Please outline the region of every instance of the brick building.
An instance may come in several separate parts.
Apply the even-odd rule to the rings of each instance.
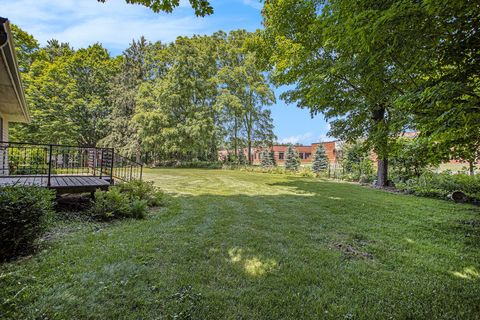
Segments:
[[[314,143],[309,146],[294,146],[300,157],[301,164],[310,164],[313,160],[313,156],[317,148],[321,143],[325,149],[330,163],[336,163],[339,157],[338,156],[342,149],[340,141],[329,141],[331,142]],[[274,153],[275,161],[276,159],[277,164],[281,165],[284,163],[288,145],[273,145],[271,149]],[[252,163],[256,165],[260,164],[261,160],[261,156],[262,148],[252,148]],[[221,160],[226,159],[229,153],[233,155],[234,151],[222,150],[219,154]],[[248,157],[248,149],[246,148],[242,150],[246,158]]]

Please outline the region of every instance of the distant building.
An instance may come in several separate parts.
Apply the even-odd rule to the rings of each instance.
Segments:
[[[330,163],[336,163],[341,158],[342,148],[342,143],[339,141],[330,141],[328,142],[314,143],[308,146],[293,146],[298,153],[300,158],[301,164],[308,164],[312,163],[314,154],[318,146],[322,144],[326,151],[328,159]],[[269,149],[274,152],[274,157],[278,165],[282,165],[285,161],[285,157],[288,146],[286,145],[274,145]],[[262,148],[252,148],[252,163],[256,165],[260,164],[261,160],[261,154],[263,150]],[[234,150],[223,150],[218,153],[221,160],[225,160],[229,154],[235,154]],[[248,149],[245,148],[238,151],[245,153],[245,158],[248,158]]]

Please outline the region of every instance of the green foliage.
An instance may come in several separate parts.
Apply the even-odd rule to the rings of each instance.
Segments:
[[[121,193],[127,194],[129,198],[133,199],[144,200],[150,206],[159,206],[163,204],[164,200],[164,194],[161,189],[154,185],[153,182],[149,182],[140,180],[133,180],[133,181],[121,183],[116,186]]]
[[[42,149],[33,149],[27,152],[20,148],[9,148],[8,151],[9,175],[14,175],[24,174],[28,175],[41,174],[46,174],[48,170],[48,161],[46,151]]]
[[[439,164],[441,160],[441,152],[439,152],[438,147],[434,149],[430,146],[434,145],[424,138],[417,138],[413,139],[405,138],[400,138],[395,141],[395,145],[392,152],[392,156],[390,161],[392,177],[395,181],[406,181],[411,178],[419,177],[422,173],[426,171],[429,166]]]
[[[121,183],[112,187],[107,191],[98,190],[95,194],[95,199],[92,203],[90,210],[91,215],[97,218],[108,220],[122,218],[130,218],[141,219],[145,217],[148,207],[159,206],[164,203],[164,193],[158,187],[154,186],[152,182],[148,182],[137,180]]]
[[[110,99],[112,106],[112,111],[109,117],[109,130],[108,135],[101,140],[100,144],[115,148],[118,152],[129,157],[135,157],[138,163],[142,152],[141,141],[136,122],[132,119],[137,109],[137,104],[136,97],[141,84],[151,78],[162,74],[163,67],[163,63],[162,59],[157,59],[157,54],[163,52],[164,46],[160,43],[153,44],[149,42],[142,36],[138,41],[133,41],[128,48],[124,51],[120,64],[120,72],[113,78]]]
[[[11,258],[19,254],[24,254],[30,252],[36,240],[41,236],[45,229],[47,220],[53,211],[53,206],[55,197],[55,193],[47,189],[38,187],[14,186],[6,186],[0,188],[0,240],[1,244],[0,249],[0,261]]]
[[[312,114],[323,113],[327,119],[332,119],[330,134],[343,140],[352,141],[365,137],[365,145],[377,152],[379,161],[378,180],[380,186],[387,182],[387,161],[391,156],[393,141],[404,128],[414,128],[421,131],[422,136],[430,138],[429,143],[441,149],[445,160],[452,156],[467,160],[472,164],[478,159],[480,147],[479,88],[478,39],[477,26],[480,14],[480,7],[470,0],[450,1],[381,1],[370,0],[353,2],[349,0],[319,1],[286,1],[274,0],[266,2],[263,11],[265,30],[258,33],[249,45],[257,50],[263,66],[273,70],[272,78],[277,85],[296,85],[293,89],[285,92],[282,96],[287,102],[296,102],[299,107],[311,109]]]
[[[365,138],[365,145],[373,149],[382,160],[389,158],[390,148],[390,141],[408,122],[406,115],[398,106],[392,103],[411,82],[408,78],[397,80],[397,69],[390,68],[393,62],[385,57],[389,47],[372,36],[372,29],[376,30],[377,19],[382,19],[383,9],[376,1],[370,1],[352,4],[351,1],[337,0],[326,3],[319,1],[270,1],[266,3],[262,12],[266,28],[250,43],[258,52],[266,67],[272,69],[272,78],[276,85],[295,85],[295,87],[283,93],[281,97],[290,103],[295,103],[302,108],[309,108],[312,114],[323,113],[326,118],[332,120],[330,134],[346,141],[353,141],[360,138]],[[379,185],[386,184],[387,167],[383,165],[379,171]],[[405,43],[400,35],[395,34],[389,40]]]
[[[127,193],[123,193],[119,188],[113,187],[106,191],[99,190],[95,192],[95,198],[90,209],[90,213],[93,217],[104,220],[108,220],[124,218],[133,218],[140,219],[145,217],[148,205],[147,201],[132,197]]]
[[[116,73],[118,64],[100,44],[94,44],[85,49],[74,50],[68,45],[52,39],[45,47],[41,48],[33,55],[20,48],[20,54],[26,55],[30,58],[28,67],[23,68],[22,76],[25,87],[25,92],[33,123],[26,125],[20,124],[12,125],[11,140],[28,141],[65,144],[96,145],[98,141],[108,133],[108,116],[112,110],[109,100],[112,79]],[[18,35],[22,35],[22,30],[17,30]]]
[[[448,195],[455,191],[460,191],[465,193],[470,201],[480,202],[480,176],[472,176],[464,174],[451,174],[450,172],[436,173],[427,171],[418,177],[411,178],[404,183],[397,184],[398,188],[417,195],[440,198],[446,199]]]
[[[456,1],[426,1],[419,5],[410,4],[417,17],[417,25],[424,21],[420,29],[406,36],[415,39],[417,46],[402,48],[411,58],[406,62],[414,64],[411,71],[421,76],[421,81],[417,81],[417,88],[409,92],[399,101],[414,117],[417,129],[421,131],[421,136],[430,140],[444,160],[452,158],[465,160],[470,163],[470,174],[473,174],[474,164],[480,157],[480,113],[478,108],[480,101],[480,83],[479,79],[480,67],[477,60],[479,37],[477,30],[480,13],[480,7],[474,2],[466,0]],[[396,51],[400,48],[391,48]]]
[[[168,47],[160,46],[152,49],[150,54],[155,57],[156,64],[143,66],[148,74],[148,81],[142,81],[138,88],[132,91],[137,93],[134,104],[133,124],[136,129],[144,153],[149,153],[154,161],[173,159],[183,161],[191,161],[195,159],[212,162],[218,160],[218,148],[225,145],[235,153],[240,149],[273,140],[273,129],[271,113],[263,107],[273,103],[274,95],[265,76],[256,66],[254,56],[243,51],[242,46],[248,33],[240,29],[229,34],[218,32],[211,36],[180,37]]]
[[[328,157],[324,147],[321,143],[316,149],[313,159],[311,170],[315,173],[319,174],[318,173],[326,171],[328,169],[329,163]]]
[[[243,165],[247,164],[248,162],[248,161],[243,150],[240,150],[238,157],[238,164]]]
[[[14,34],[19,40],[18,50],[23,62],[22,75],[33,122],[28,125],[14,124],[10,133],[13,140],[64,144],[97,145],[113,147],[121,154],[137,160],[152,163],[168,160],[214,162],[218,160],[218,149],[223,146],[235,150],[253,147],[274,141],[272,113],[264,107],[275,102],[275,97],[267,77],[257,66],[255,55],[243,49],[244,42],[251,35],[244,30],[233,31],[229,33],[218,32],[210,36],[178,37],[175,42],[167,46],[159,42],[150,43],[143,36],[137,41],[133,41],[121,56],[114,58],[98,43],[84,49],[75,50],[67,44],[52,40],[43,47],[38,47],[34,38],[16,27]]]
[[[286,152],[285,157],[285,168],[288,170],[292,171],[296,171],[299,169],[300,165],[300,161],[299,156],[295,148],[291,145],[289,145]]]
[[[15,48],[17,58],[20,72],[25,73],[29,71],[30,67],[37,55],[39,48],[39,44],[37,40],[31,35],[21,29],[17,25],[12,24],[11,26]]]
[[[344,178],[351,181],[360,181],[364,183],[373,181],[374,169],[371,159],[370,160],[368,151],[366,151],[364,146],[358,143],[345,146],[345,151],[344,158],[342,162],[343,167],[345,174]]]
[[[197,168],[214,169],[218,169],[222,168],[222,163],[220,162],[202,161],[197,160],[193,161],[188,161],[170,160],[167,160],[163,161],[159,161],[154,163],[154,167],[180,168]]]
[[[261,161],[260,164],[262,168],[268,168],[277,166],[276,161],[274,156],[274,152],[267,147],[263,147],[263,149],[261,153],[260,154]]]
[[[270,111],[262,108],[275,102],[275,97],[268,80],[258,67],[256,56],[244,49],[244,43],[251,35],[244,30],[237,30],[229,33],[223,40],[223,45],[220,49],[219,60],[220,67],[216,79],[222,89],[217,100],[217,106],[223,110],[226,121],[226,128],[227,138],[234,151],[240,146],[248,148],[248,159],[251,159],[250,151],[253,145],[271,144],[275,138]]]
[[[128,3],[133,4],[137,4],[142,5],[149,8],[156,13],[163,12],[171,13],[174,9],[180,5],[180,0],[124,0]],[[209,15],[213,13],[213,8],[207,0],[189,0],[191,6],[194,10],[196,15],[203,17]],[[96,0],[99,2],[105,2],[108,0]]]

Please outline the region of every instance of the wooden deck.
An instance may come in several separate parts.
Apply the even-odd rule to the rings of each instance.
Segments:
[[[0,186],[7,185],[13,185],[36,186],[47,187],[55,190],[59,193],[72,193],[93,192],[98,189],[106,190],[110,185],[109,180],[91,176],[71,176],[55,175],[51,176],[50,186],[48,186],[48,180],[47,176],[42,176],[39,175],[35,176],[0,176]]]

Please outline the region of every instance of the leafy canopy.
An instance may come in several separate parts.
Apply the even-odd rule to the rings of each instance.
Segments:
[[[124,0],[130,4],[137,4],[142,5],[149,8],[155,12],[166,12],[171,13],[174,9],[180,5],[180,0]],[[213,8],[208,1],[204,0],[189,0],[191,6],[194,10],[197,16],[204,16],[209,15],[213,13]],[[96,0],[99,2],[105,3],[108,0]]]

